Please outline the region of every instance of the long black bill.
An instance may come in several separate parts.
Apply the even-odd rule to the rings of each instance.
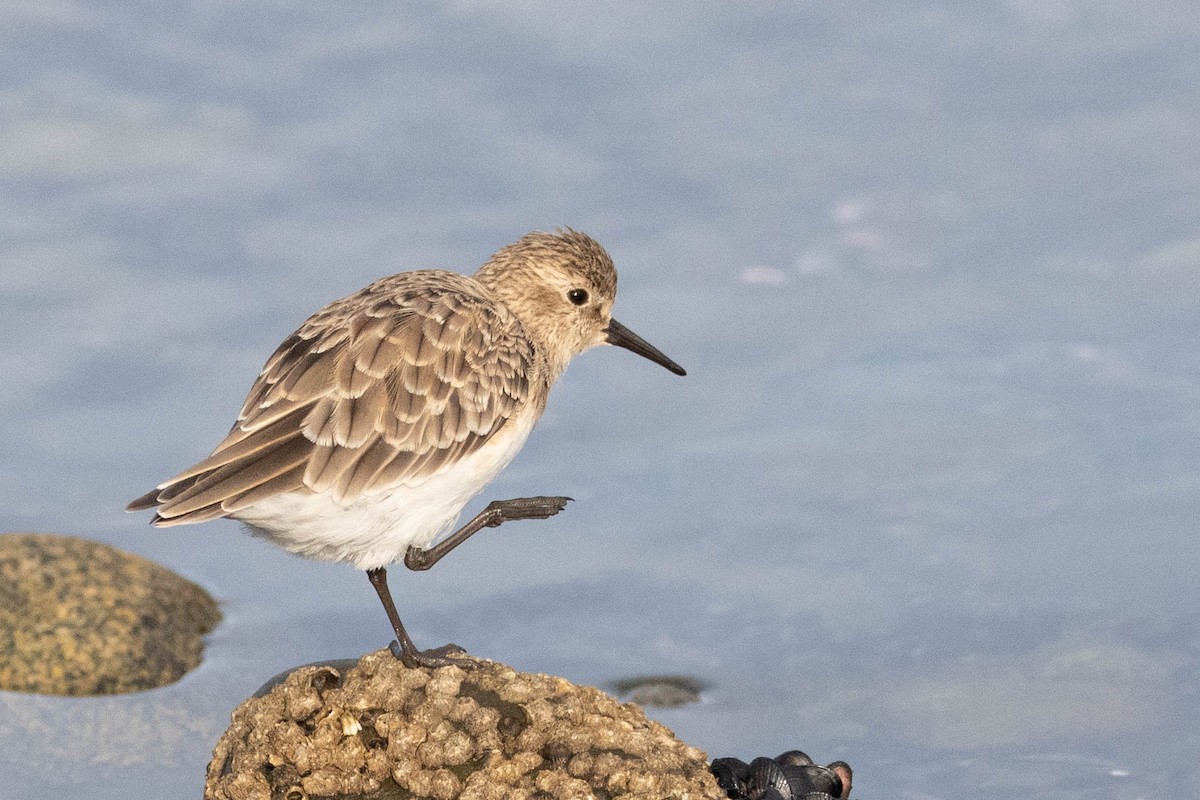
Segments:
[[[627,349],[652,361],[681,376],[686,375],[685,370],[656,348],[612,318],[606,330],[608,343]]]

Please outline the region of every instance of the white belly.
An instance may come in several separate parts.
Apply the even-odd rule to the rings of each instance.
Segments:
[[[294,553],[314,559],[346,562],[365,570],[384,566],[402,560],[410,546],[423,547],[453,527],[466,504],[509,463],[524,444],[536,420],[535,414],[525,414],[511,421],[481,449],[414,486],[403,485],[379,494],[362,498],[344,507],[325,494],[293,493],[270,498],[230,516],[249,525],[251,531]]]

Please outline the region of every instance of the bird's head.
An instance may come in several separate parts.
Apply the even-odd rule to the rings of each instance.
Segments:
[[[515,313],[558,371],[564,368],[572,357],[595,346],[609,344],[625,348],[659,364],[678,375],[686,374],[683,368],[657,349],[612,318],[612,308],[616,297],[617,274],[610,256],[595,240],[585,234],[568,229],[554,233],[531,233],[497,252],[476,274],[476,278],[486,285]]]

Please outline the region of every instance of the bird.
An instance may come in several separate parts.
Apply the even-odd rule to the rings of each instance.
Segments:
[[[272,353],[254,382],[230,432],[207,457],[128,504],[127,511],[156,510],[150,524],[162,528],[230,517],[287,551],[313,559],[347,563],[365,571],[383,605],[396,638],[389,648],[408,668],[463,664],[467,653],[455,644],[419,651],[402,624],[387,584],[387,567],[400,561],[413,570],[426,570],[481,529],[517,519],[546,519],[562,511],[571,497],[539,496],[495,501],[449,536],[464,507],[517,455],[545,408],[550,390],[574,356],[602,344],[624,348],[683,376],[686,370],[612,317],[618,278],[612,259],[594,238],[568,227],[531,233],[495,252],[472,276],[439,269],[410,270],[382,278],[314,313]]]

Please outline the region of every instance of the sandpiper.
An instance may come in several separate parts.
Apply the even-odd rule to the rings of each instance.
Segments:
[[[617,288],[617,273],[605,249],[585,234],[565,228],[554,234],[535,232],[498,251],[471,277],[440,270],[419,270],[385,277],[315,313],[277,348],[254,383],[231,431],[208,457],[129,504],[129,511],[157,508],[152,524],[163,527],[230,517],[292,553],[316,559],[345,562],[365,570],[385,609],[396,636],[391,650],[408,666],[462,663],[454,644],[419,652],[404,629],[386,583],[386,566],[399,561],[415,571],[427,569],[479,530],[513,520],[547,518],[561,511],[571,498],[543,496],[494,501],[468,523],[433,546],[433,541],[453,527],[465,505],[514,458],[545,408],[549,390],[575,355],[603,343],[625,348],[684,376],[684,369],[610,316]]]

